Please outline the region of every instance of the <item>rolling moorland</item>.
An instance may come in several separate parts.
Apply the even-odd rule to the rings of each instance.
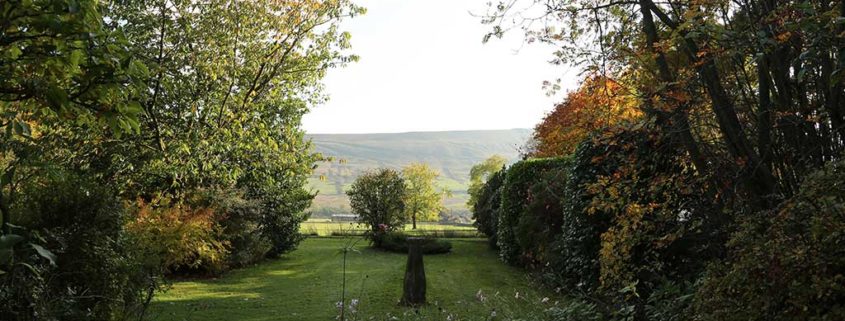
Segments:
[[[468,195],[466,194],[470,168],[475,164],[494,154],[500,155],[512,162],[518,158],[519,147],[525,143],[531,132],[527,128],[506,130],[419,132],[375,134],[319,134],[307,135],[312,141],[316,151],[327,157],[334,157],[333,161],[321,162],[309,181],[309,187],[318,192],[311,209],[313,217],[326,217],[332,214],[349,212],[348,200],[344,192],[359,175],[368,170],[381,167],[398,169],[412,162],[424,162],[440,173],[438,183],[451,191],[452,196],[444,201],[451,219],[464,222],[468,220],[469,212],[465,205]]]

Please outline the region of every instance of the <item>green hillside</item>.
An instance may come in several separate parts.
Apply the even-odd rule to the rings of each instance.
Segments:
[[[494,154],[498,154],[512,161],[518,157],[518,149],[526,141],[531,131],[527,129],[504,130],[421,132],[378,134],[315,134],[307,136],[312,140],[316,151],[336,159],[331,162],[321,162],[314,174],[309,180],[310,187],[319,193],[311,209],[315,216],[326,216],[333,213],[350,211],[344,192],[358,175],[368,170],[381,167],[398,169],[412,162],[424,162],[441,173],[440,184],[451,190],[454,196],[444,202],[454,215],[466,218],[468,213],[464,204],[467,198],[466,191],[470,168],[475,164]]]

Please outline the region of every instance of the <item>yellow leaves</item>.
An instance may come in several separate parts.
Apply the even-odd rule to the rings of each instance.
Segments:
[[[785,31],[785,32],[778,34],[775,38],[778,43],[784,43],[790,40],[792,36],[792,33],[788,31]]]
[[[534,137],[537,142],[536,150],[531,155],[537,157],[550,157],[567,155],[573,151],[579,142],[586,138],[590,132],[625,121],[641,117],[641,113],[637,108],[636,99],[633,94],[616,81],[609,78],[597,75],[589,75],[584,81],[579,89],[569,93],[565,101],[554,108],[535,128]]]

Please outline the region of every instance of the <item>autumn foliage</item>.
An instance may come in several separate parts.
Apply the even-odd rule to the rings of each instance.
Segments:
[[[533,139],[534,143],[529,152],[530,156],[537,157],[548,157],[568,155],[574,151],[578,143],[585,139],[589,133],[624,121],[638,118],[642,115],[637,106],[635,97],[622,84],[608,77],[597,75],[590,75],[585,78],[583,83],[577,90],[570,92],[564,102],[560,103],[535,127]]]

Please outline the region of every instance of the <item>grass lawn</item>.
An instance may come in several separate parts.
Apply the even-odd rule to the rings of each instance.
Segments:
[[[300,232],[307,235],[331,236],[333,232],[356,232],[361,233],[366,230],[366,226],[353,222],[333,222],[327,219],[310,219],[300,225]],[[412,230],[411,224],[406,224],[404,232],[412,234],[439,234],[437,236],[451,232],[455,234],[454,237],[477,237],[478,235],[475,227],[467,225],[460,225],[442,224],[434,222],[419,222],[417,225],[417,230]]]
[[[408,320],[446,320],[449,314],[453,315],[452,320],[487,320],[495,309],[498,320],[505,320],[509,317],[537,315],[561,298],[538,286],[521,270],[502,264],[483,239],[455,239],[453,253],[424,256],[427,279],[427,296],[429,304],[418,310],[398,306],[396,301],[400,298],[406,255],[368,249],[363,241],[358,243],[359,252],[349,252],[347,262],[347,298],[360,300],[353,319],[366,320]],[[256,266],[231,272],[219,279],[182,281],[175,282],[169,291],[158,296],[150,309],[154,320],[334,320],[337,315],[336,302],[340,301],[342,278],[342,248],[351,240],[347,238],[309,238],[300,245],[299,249],[281,259],[266,262]],[[481,301],[477,296],[479,289],[485,298]]]

